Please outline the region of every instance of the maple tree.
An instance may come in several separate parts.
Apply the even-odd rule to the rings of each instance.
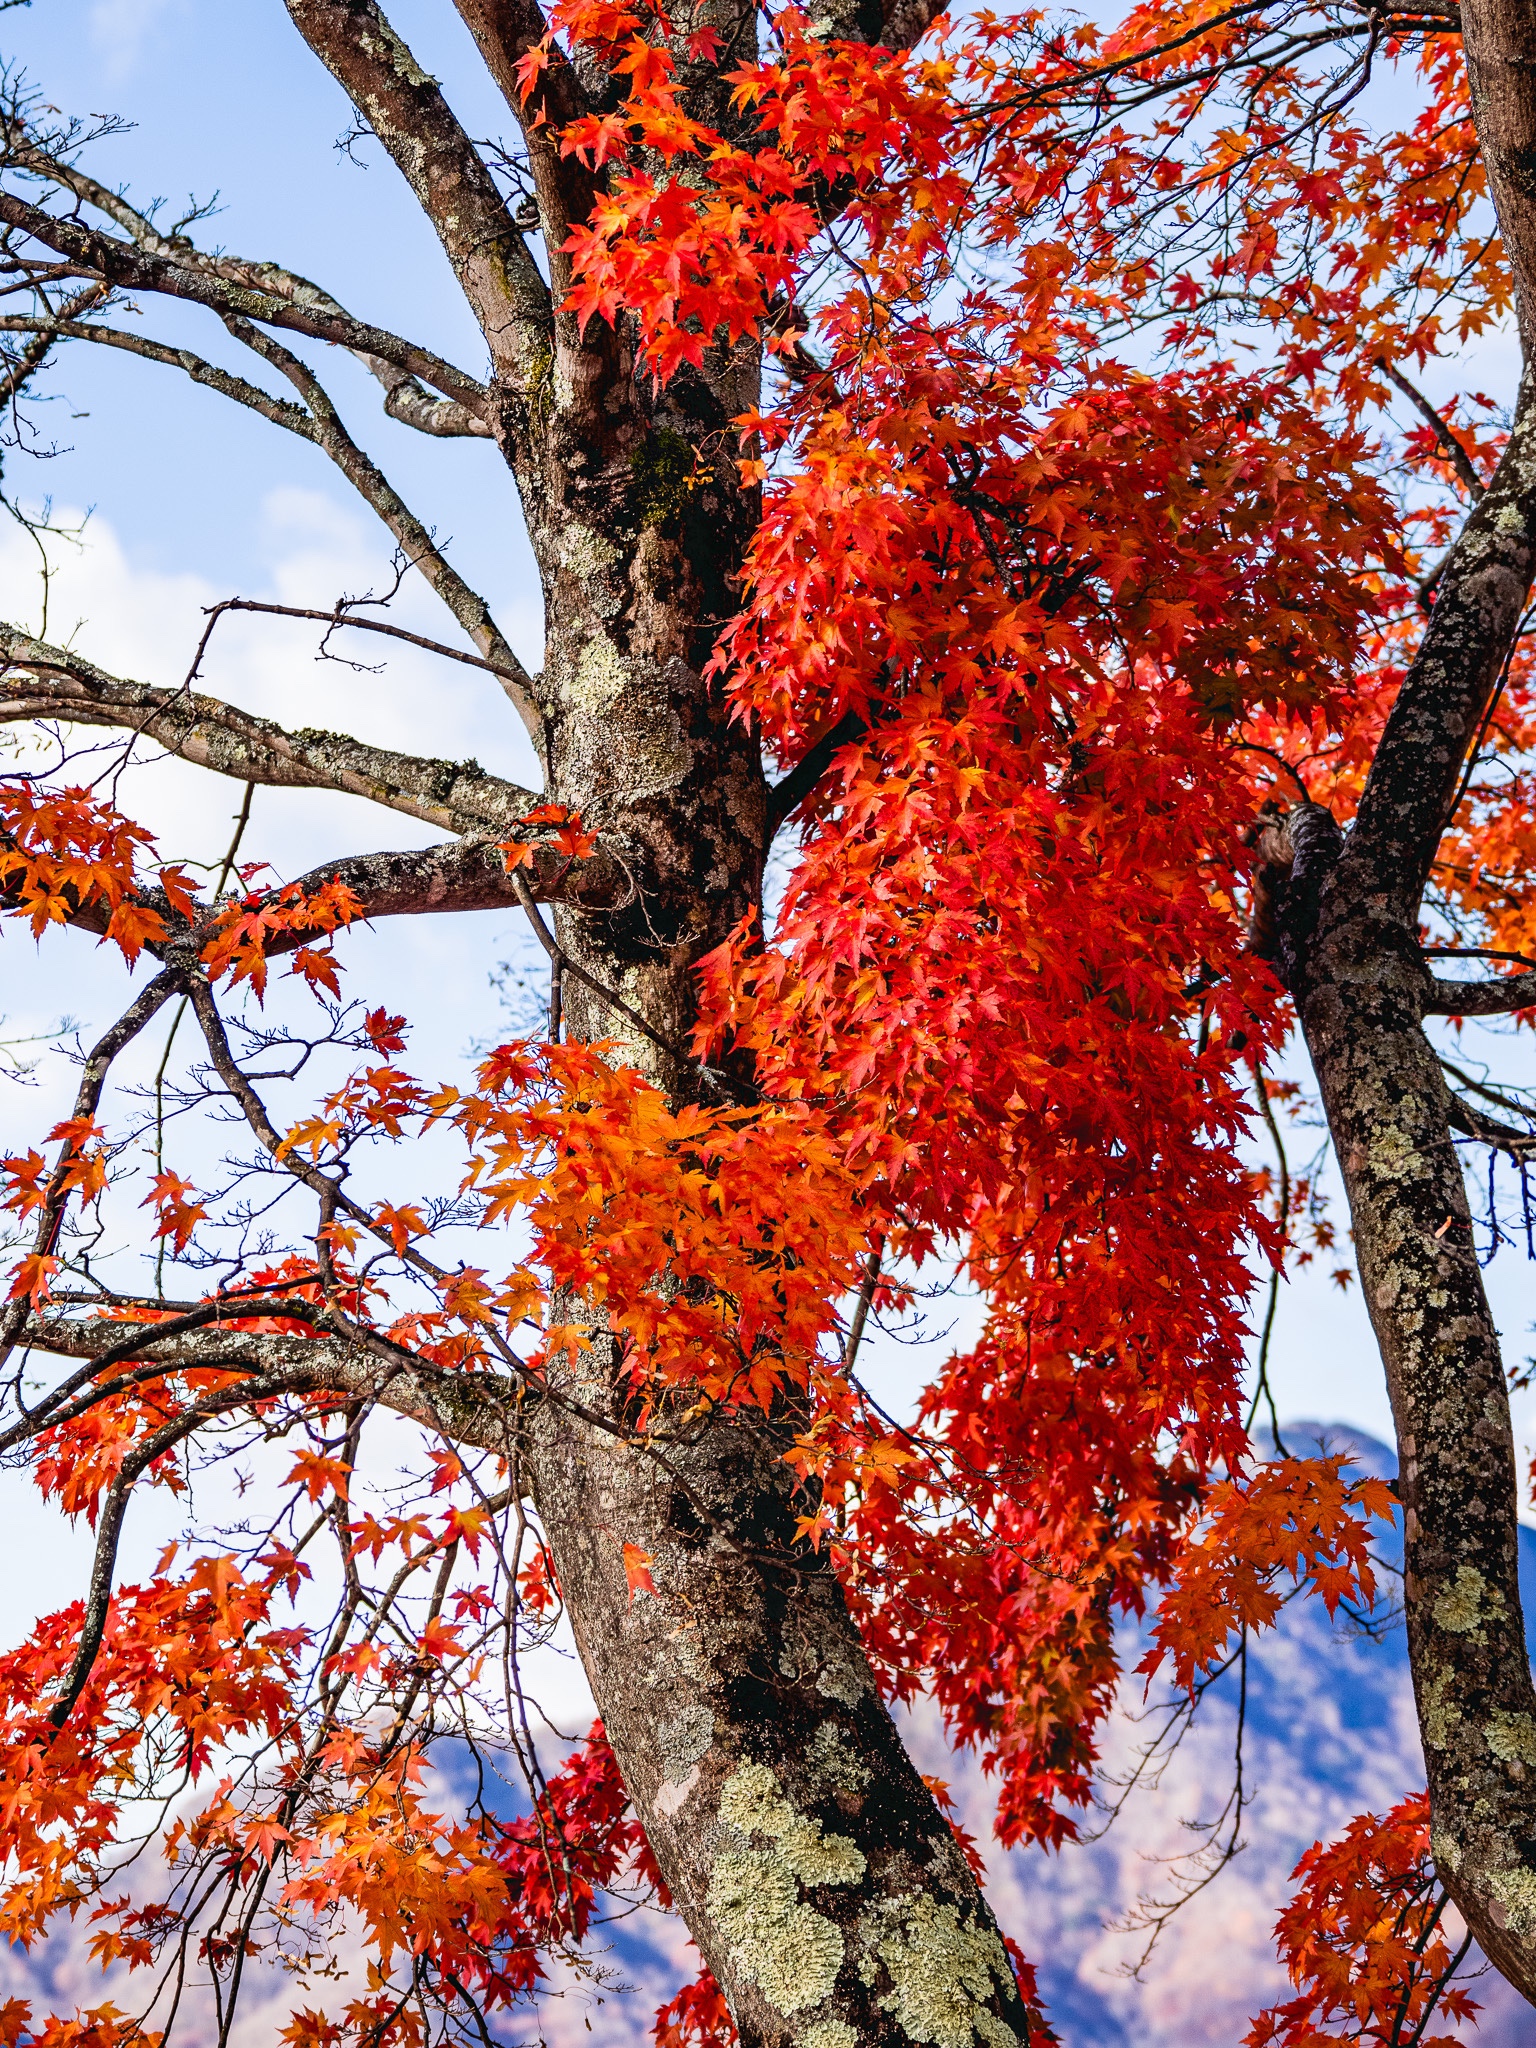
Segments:
[[[1532,301],[1530,23],[1498,0],[1413,6],[1148,0],[1108,26],[1031,11],[940,19],[931,0],[455,2],[520,140],[479,146],[373,0],[286,0],[287,14],[420,203],[486,343],[482,376],[361,318],[295,271],[205,246],[103,180],[111,141],[12,84],[3,115],[6,401],[21,408],[64,347],[110,347],[194,379],[327,455],[476,648],[425,643],[476,668],[532,737],[545,785],[246,713],[203,688],[220,606],[179,689],[118,677],[13,625],[0,628],[6,721],[124,732],[235,782],[359,795],[443,832],[426,851],[361,853],[278,884],[228,858],[211,888],[172,863],[70,747],[0,775],[0,890],[41,955],[93,933],[122,956],[130,1000],[87,1052],[72,1113],[4,1163],[13,1226],[2,1444],[98,1545],[81,1598],[0,1659],[6,1935],[30,1943],[71,1914],[142,2001],[69,2016],[5,2007],[0,2038],[99,2047],[172,2030],[187,1981],[209,1984],[223,2044],[251,1967],[280,1959],[304,1985],[283,2038],[296,2045],[490,2039],[614,1891],[676,1906],[703,1966],[655,2022],[662,2044],[1046,2040],[1028,1961],[994,1924],[970,1846],[905,1753],[889,1706],[926,1696],[994,1778],[1001,1840],[1063,1842],[1088,1797],[1127,1622],[1149,1634],[1143,1670],[1194,1688],[1297,1587],[1370,1606],[1372,1530],[1404,1510],[1405,1606],[1429,1792],[1307,1857],[1278,1932],[1298,1996],[1254,2021],[1253,2042],[1409,2041],[1469,2011],[1446,1901],[1514,1985],[1536,1998],[1536,1705],[1520,1627],[1509,1406],[1455,1134],[1524,1160],[1521,1098],[1441,1064],[1422,1019],[1530,1014],[1536,388],[1439,413],[1414,378]],[[1396,1493],[1331,1459],[1259,1458],[1244,1426],[1245,1320],[1258,1269],[1297,1256],[1294,1195],[1251,1170],[1254,1085],[1299,1020],[1334,1139],[1403,1453]],[[406,427],[495,442],[514,481],[545,594],[546,659],[536,676],[343,419],[322,378],[327,348],[351,352]],[[525,914],[550,966],[546,1027],[486,1050],[472,1079],[416,1071],[398,990],[348,986],[350,926],[500,906]],[[954,1259],[986,1307],[981,1338],[935,1370],[909,1424],[886,1415],[859,1377],[861,1333],[936,1259]],[[238,1451],[263,1467],[276,1507],[126,1584],[117,1562],[130,1497]],[[521,1664],[567,1618],[602,1719],[556,1768],[531,1734]],[[176,1109],[114,1080],[118,1059],[184,1007],[199,1039]],[[231,1179],[175,1153],[193,1111],[238,1117],[250,1155]],[[390,1416],[409,1428],[415,1483],[379,1502],[357,1484]],[[139,1266],[95,1264],[92,1221],[121,1188],[143,1221]],[[168,300],[203,309],[246,365],[154,337]],[[326,1960],[341,1928],[361,1933],[367,1984],[328,2000]],[[307,1594],[324,1545],[337,1552],[335,1607],[315,1626]],[[314,616],[328,631],[403,632],[354,601]],[[296,1109],[261,1061],[277,1045],[313,1089]],[[1488,979],[1436,980],[1436,949],[1496,962]],[[418,1185],[425,1136],[461,1163],[436,1192]],[[516,1813],[485,1790],[485,1757],[522,1776]],[[456,1796],[447,1755],[479,1757],[480,1789]],[[158,1862],[131,1871],[147,1811]]]

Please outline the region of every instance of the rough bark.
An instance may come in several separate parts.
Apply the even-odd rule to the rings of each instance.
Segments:
[[[583,1660],[629,1790],[680,1910],[729,2001],[744,2043],[849,2048],[855,2043],[1013,2041],[1029,2034],[1002,1943],[955,1840],[914,1768],[876,1688],[837,1583],[821,1559],[795,1540],[790,1478],[771,1427],[718,1419],[658,1459],[548,1404],[535,1411],[530,1426],[535,1497],[557,1560]],[[599,1342],[580,1377],[560,1385],[588,1408],[612,1404],[612,1348]],[[647,1548],[654,1590],[629,1596],[622,1542]]]
[[[1295,996],[1350,1206],[1362,1290],[1382,1353],[1399,1442],[1408,1644],[1426,1760],[1436,1866],[1482,1948],[1515,1986],[1536,2003],[1536,1696],[1526,1652],[1518,1575],[1518,1478],[1499,1339],[1484,1291],[1447,1089],[1421,1018],[1442,1004],[1420,954],[1417,927],[1422,892],[1476,732],[1511,645],[1536,571],[1536,381],[1526,378],[1509,449],[1451,556],[1424,640],[1384,732],[1352,832],[1343,844],[1328,812],[1303,804],[1258,838],[1260,890],[1271,906],[1269,954]]]
[[[1350,1206],[1362,1288],[1383,1357],[1399,1445],[1408,1641],[1431,1800],[1433,1849],[1440,1874],[1484,1951],[1515,1986],[1536,2003],[1536,1696],[1526,1651],[1517,1566],[1517,1474],[1504,1370],[1479,1267],[1454,1127],[1501,1143],[1484,1118],[1452,1100],[1421,1023],[1426,1014],[1489,1014],[1516,1006],[1536,975],[1485,984],[1436,984],[1418,944],[1419,908],[1437,846],[1455,808],[1464,766],[1511,652],[1536,571],[1536,380],[1526,372],[1509,447],[1439,575],[1424,640],[1388,721],[1348,840],[1311,804],[1258,835],[1258,895],[1266,902],[1267,951],[1295,996]],[[1467,0],[1461,15],[1475,118],[1503,238],[1510,253],[1527,350],[1536,324],[1536,11],[1527,0]]]
[[[1522,338],[1529,357],[1536,334],[1536,137],[1536,10],[1529,0],[1463,0],[1460,23],[1479,143],[1515,283]]]
[[[439,828],[463,834],[511,834],[519,819],[538,802],[533,793],[485,771],[476,761],[452,762],[371,746],[351,735],[306,728],[291,733],[275,723],[185,687],[173,690],[113,677],[79,657],[0,624],[0,723],[43,718],[132,732],[199,767],[245,782],[267,786],[320,788],[360,796]]]

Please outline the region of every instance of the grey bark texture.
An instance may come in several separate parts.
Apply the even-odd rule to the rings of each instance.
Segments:
[[[1352,831],[1343,841],[1329,812],[1306,803],[1259,835],[1257,884],[1270,934],[1265,947],[1295,998],[1349,1202],[1362,1288],[1383,1357],[1398,1436],[1409,1650],[1431,1799],[1434,1856],[1441,1876],[1485,1952],[1524,1995],[1536,2003],[1536,1697],[1526,1652],[1517,1565],[1518,1477],[1499,1340],[1485,1295],[1445,1081],[1421,1019],[1448,1006],[1423,963],[1417,921],[1431,863],[1454,806],[1464,764],[1517,632],[1536,570],[1536,379],[1526,375],[1507,452],[1454,548],[1419,652],[1385,728]]]

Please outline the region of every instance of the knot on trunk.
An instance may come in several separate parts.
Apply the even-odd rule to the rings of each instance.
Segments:
[[[1342,847],[1341,829],[1328,807],[1304,800],[1287,811],[1268,803],[1242,835],[1255,854],[1248,942],[1249,950],[1271,963],[1284,986],[1294,995],[1299,992],[1318,915],[1323,885],[1338,861]]]

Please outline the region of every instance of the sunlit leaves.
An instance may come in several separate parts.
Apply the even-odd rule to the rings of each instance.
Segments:
[[[1298,1888],[1276,1924],[1278,1947],[1298,1995],[1262,2013],[1245,2037],[1247,2048],[1322,2048],[1322,2044],[1348,2041],[1389,2048],[1411,2041],[1429,2048],[1452,2048],[1464,2035],[1429,2027],[1436,2016],[1452,2023],[1472,2020],[1478,2002],[1450,1981],[1466,1947],[1454,1926],[1430,1856],[1428,1796],[1420,1792],[1383,1815],[1358,1815],[1337,1842],[1312,1846],[1292,1874]]]

